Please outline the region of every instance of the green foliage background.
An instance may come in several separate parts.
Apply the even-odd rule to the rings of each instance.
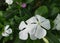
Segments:
[[[56,17],[59,12],[60,14],[60,0],[12,0],[14,1],[12,5],[9,6],[6,2],[5,4],[5,0],[2,1],[2,0],[0,2],[0,43],[45,43],[44,40],[40,39],[39,41],[39,39],[35,40],[30,40],[32,39],[28,38],[29,39],[24,41],[19,39],[19,31],[18,27],[21,21],[24,20],[25,21],[36,14],[38,14],[50,20],[51,24],[51,29],[48,31],[47,29],[47,36],[45,37],[49,42],[50,43],[60,43],[60,39],[59,41],[60,37],[60,31],[54,30],[52,30],[52,29],[54,25],[54,23],[53,22]],[[6,25],[9,24],[13,31],[13,33],[8,37],[3,37],[1,34],[3,31],[5,25]],[[22,8],[20,3],[26,3],[27,5],[27,7],[26,8]],[[18,1],[19,4],[17,4]]]

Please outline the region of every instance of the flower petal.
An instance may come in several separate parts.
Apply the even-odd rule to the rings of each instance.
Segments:
[[[11,34],[12,33],[12,29],[10,27],[7,31],[6,29],[6,33]]]
[[[60,21],[60,14],[58,14],[56,18],[56,19]]]
[[[54,21],[55,26],[57,24],[59,24],[60,20],[60,15],[59,13]]]
[[[48,30],[50,29],[50,23],[48,19],[45,20],[45,21],[41,23],[41,26]]]
[[[6,31],[9,27],[9,25],[6,25],[5,28]]]
[[[10,6],[13,2],[13,0],[6,0],[6,4],[7,2]]]
[[[34,16],[37,18],[40,23],[45,21],[46,19],[43,17],[39,15]]]
[[[19,33],[19,38],[23,40],[26,40],[28,37],[28,33],[34,28],[34,24],[30,24],[26,26],[26,28]]]
[[[8,37],[10,35],[8,34],[5,32],[4,33],[3,31],[2,36]]]
[[[19,26],[19,30],[24,30],[22,29],[26,28],[26,25],[24,21],[22,21]]]
[[[56,30],[60,30],[60,23],[56,25]]]
[[[27,32],[26,34],[25,31],[21,31],[20,33],[19,31],[19,38],[22,40],[27,40],[28,36]]]
[[[54,20],[54,25],[55,25],[59,24],[59,20],[57,19]]]
[[[37,25],[31,24],[31,27],[29,32],[31,40],[36,40],[37,38],[33,35],[35,34]]]
[[[33,28],[34,30],[34,26],[36,25],[32,24],[29,24],[29,26],[28,24],[24,30],[21,30],[26,33],[29,33]]]
[[[32,40],[36,40],[37,38],[33,35],[35,34],[31,35],[33,34],[30,34],[30,39]]]
[[[53,30],[56,29],[56,30],[60,30],[60,15],[59,13],[54,21],[54,25]]]
[[[22,31],[25,31],[25,33],[28,33],[35,33],[31,31],[36,27],[36,24],[30,24],[28,25],[27,25],[25,29]]]
[[[45,29],[44,29],[39,26],[38,26],[36,31],[35,36],[36,37],[39,39],[44,38],[45,37],[47,32],[46,31]]]
[[[38,25],[31,25],[31,29],[30,27],[31,31],[30,29],[29,34],[35,34],[37,26]]]
[[[26,21],[28,24],[36,23],[37,21],[35,17],[32,17]]]

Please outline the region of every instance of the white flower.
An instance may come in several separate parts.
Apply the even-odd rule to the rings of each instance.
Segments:
[[[60,15],[59,13],[54,21],[54,25],[53,29],[60,30]]]
[[[11,5],[13,2],[13,0],[5,0],[5,2],[9,5]]]
[[[28,34],[30,34],[30,37],[32,40],[36,40],[38,38],[38,39],[44,38],[46,36],[46,34],[47,33],[45,29],[49,30],[50,29],[50,23],[48,19],[46,19],[43,17],[39,15],[37,15],[32,17],[26,21],[26,23],[23,21],[20,23],[20,25],[19,25],[19,30],[22,30],[19,32],[19,37],[20,39],[25,40],[28,38]],[[46,28],[44,29],[44,28]]]
[[[6,25],[4,29],[4,33],[3,31],[2,36],[8,37],[10,33],[11,34],[12,33],[12,29],[8,27],[10,26],[8,25]]]

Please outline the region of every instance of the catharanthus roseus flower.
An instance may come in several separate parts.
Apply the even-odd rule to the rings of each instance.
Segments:
[[[6,25],[4,29],[4,33],[3,31],[2,36],[8,37],[12,32],[12,29],[8,27],[10,26],[8,25]]]
[[[26,8],[26,3],[22,3],[21,6],[22,8]]]
[[[5,0],[5,2],[9,5],[11,5],[13,2],[13,0]]]
[[[60,15],[59,13],[54,21],[54,25],[53,29],[60,30]]]
[[[28,38],[28,34],[30,34],[30,38],[33,40],[36,40],[37,38],[40,39],[45,37],[47,32],[46,31],[45,29],[49,30],[50,28],[50,23],[48,19],[46,19],[43,17],[39,15],[35,15],[37,16],[34,16],[27,20],[26,22],[22,21],[19,26],[19,30],[21,30],[19,33],[19,38],[23,40],[26,40]]]

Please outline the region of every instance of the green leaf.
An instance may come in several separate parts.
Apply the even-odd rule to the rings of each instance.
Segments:
[[[54,7],[50,9],[53,9],[51,10],[51,14],[49,16],[51,20],[54,20],[59,12],[59,11],[58,7]]]
[[[45,6],[40,6],[35,12],[35,14],[38,14],[43,15],[48,13],[48,8]]]
[[[14,41],[14,43],[25,43],[26,41],[18,39],[20,38],[18,37],[16,37]]]
[[[15,16],[18,12],[18,10],[9,10],[4,13],[4,17],[7,19],[9,19]]]
[[[49,37],[45,37],[48,39],[49,43],[54,43]]]
[[[58,39],[55,35],[50,32],[48,32],[47,37],[54,43],[60,43]]]
[[[0,37],[0,41],[2,37],[2,36],[1,34]]]
[[[0,16],[3,16],[3,14],[1,10],[0,12]]]
[[[14,0],[14,2],[21,2],[23,0]]]
[[[26,3],[30,3],[35,0],[26,0]]]
[[[58,13],[59,11],[60,10],[56,7],[53,7],[52,10],[51,15],[54,15]]]

